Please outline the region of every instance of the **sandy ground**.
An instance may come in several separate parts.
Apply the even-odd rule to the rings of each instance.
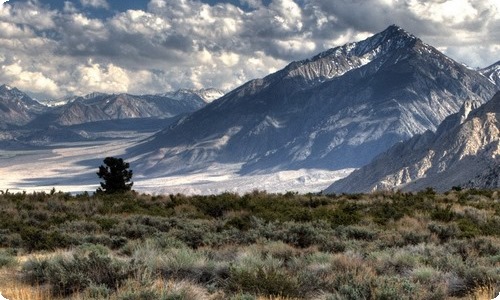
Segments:
[[[106,156],[114,156],[119,157],[125,153],[125,149],[145,136],[136,136],[104,142],[88,142],[61,144],[55,145],[49,149],[12,151],[0,150],[0,190],[19,191],[49,191],[54,188],[58,191],[77,193],[85,191],[94,192],[99,185],[99,179],[96,174],[98,167]],[[329,186],[332,182],[348,175],[353,169],[334,171],[307,169],[288,171],[282,171],[269,174],[241,176],[236,173],[242,165],[215,165],[205,171],[178,176],[173,176],[157,178],[150,178],[143,176],[137,176],[133,178],[135,191],[153,194],[179,193],[190,194],[216,194],[224,192],[232,192],[243,193],[252,191],[256,189],[271,192],[280,192],[295,191],[303,193],[312,192],[318,192]],[[133,171],[133,162],[130,167]]]

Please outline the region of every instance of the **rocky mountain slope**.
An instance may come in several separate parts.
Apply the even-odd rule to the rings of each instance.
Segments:
[[[354,172],[349,176],[334,183],[324,192],[329,193],[352,193],[391,189],[416,190],[432,187],[440,191],[446,191],[455,186],[481,188],[500,188],[500,183],[500,91],[488,102],[479,107],[478,101],[466,101],[459,113],[449,116],[439,127],[435,133],[430,131],[416,136],[404,143],[399,143],[364,167]]]
[[[498,62],[488,67],[481,70],[480,71],[481,75],[482,74],[493,82],[497,85],[499,90],[500,90],[500,61],[498,61]]]
[[[0,128],[5,128],[10,125],[22,126],[33,120],[38,115],[45,111],[45,107],[38,102],[34,100],[24,93],[15,88],[4,85],[3,84],[0,88]]]
[[[482,103],[491,98],[496,89],[496,85],[476,71],[466,68],[397,26],[391,26],[385,30],[363,41],[349,44],[329,50],[310,59],[292,63],[285,68],[262,79],[252,80],[158,134],[146,142],[130,150],[130,156],[141,157],[136,163],[145,173],[162,175],[171,172],[183,172],[202,169],[213,163],[243,163],[241,173],[304,168],[337,169],[362,166],[395,143],[427,130],[435,130],[445,117],[458,111],[465,99],[476,99]]]

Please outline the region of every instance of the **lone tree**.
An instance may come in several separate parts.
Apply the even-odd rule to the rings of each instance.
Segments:
[[[105,165],[100,165],[97,175],[105,181],[100,183],[101,187],[97,189],[97,192],[116,193],[122,193],[130,190],[134,182],[130,182],[133,174],[133,170],[129,170],[129,163],[124,162],[122,158],[106,157],[103,161]]]

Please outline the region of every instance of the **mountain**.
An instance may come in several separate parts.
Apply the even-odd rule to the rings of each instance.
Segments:
[[[36,117],[36,115],[40,114],[45,111],[46,107],[38,102],[34,100],[27,95],[16,88],[10,87],[6,85],[2,85],[0,88],[0,127],[4,128],[10,125],[22,126],[26,124]]]
[[[164,95],[143,95],[115,94],[111,95],[99,93],[94,93],[81,97],[73,98],[64,105],[53,107],[51,114],[43,116],[37,123],[46,123],[53,119],[55,124],[66,126],[100,121],[137,118],[170,118],[177,115],[192,112],[206,105],[205,99],[193,92],[186,92],[175,98]]]
[[[186,101],[187,99],[200,98],[207,103],[213,102],[215,100],[223,96],[225,93],[220,90],[212,88],[205,89],[196,90],[186,89],[180,89],[174,92],[170,92],[160,95],[173,99],[178,100],[182,100]]]
[[[466,101],[459,113],[449,116],[439,127],[435,133],[430,131],[414,137],[406,142],[398,144],[379,156],[371,163],[354,172],[349,176],[334,183],[324,191],[328,193],[353,193],[392,189],[417,190],[432,187],[440,191],[446,191],[455,186],[481,188],[500,188],[500,183],[500,91],[490,101],[475,109],[480,104],[475,101]]]
[[[500,90],[500,61],[498,61],[498,62],[488,67],[481,70],[480,71],[481,75],[482,74],[496,84],[499,90]]]
[[[142,158],[135,163],[146,173],[161,175],[171,172],[184,172],[202,169],[213,163],[234,163],[243,164],[241,173],[266,172],[274,170],[308,168],[335,169],[359,167],[370,162],[372,158],[396,143],[428,130],[435,130],[445,117],[458,111],[465,99],[476,99],[483,103],[495,93],[496,86],[477,71],[466,68],[397,26],[393,25],[366,40],[331,49],[307,60],[293,62],[283,69],[262,79],[252,80],[162,131],[149,140],[131,149],[128,155]]]

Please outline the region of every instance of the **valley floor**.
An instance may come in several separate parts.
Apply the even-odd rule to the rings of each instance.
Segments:
[[[94,192],[99,184],[99,179],[96,174],[98,167],[106,156],[114,156],[119,157],[125,154],[125,149],[147,136],[136,135],[127,138],[111,140],[106,142],[86,142],[58,144],[46,149],[30,150],[0,150],[0,189],[14,191],[50,191],[53,187],[58,191],[77,193],[85,191]],[[141,174],[140,170],[136,170],[132,161],[131,168],[137,176],[133,177],[134,189],[140,192],[155,194],[181,193],[189,195],[200,194],[216,194],[224,192],[246,193],[256,189],[271,192],[284,192],[291,191],[303,193],[314,192],[319,192],[327,187],[333,182],[350,174],[354,169],[334,171],[311,169],[306,169],[286,171],[278,171],[273,173],[239,176],[238,171],[242,165],[215,165],[204,171],[190,174],[153,178]]]

